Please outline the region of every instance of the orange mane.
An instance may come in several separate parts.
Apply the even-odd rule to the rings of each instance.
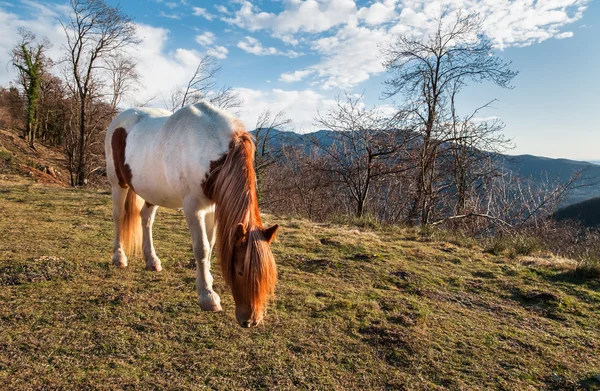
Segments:
[[[204,186],[205,193],[216,203],[217,245],[223,277],[228,285],[233,287],[235,234],[239,223],[243,224],[247,231],[247,246],[244,261],[244,284],[242,288],[253,309],[262,311],[268,298],[272,294],[276,279],[276,269],[273,257],[268,242],[264,239],[263,228],[258,207],[258,201],[254,163],[255,146],[251,135],[237,122],[237,130],[234,134],[230,143],[228,152],[218,160],[211,163],[211,172]]]

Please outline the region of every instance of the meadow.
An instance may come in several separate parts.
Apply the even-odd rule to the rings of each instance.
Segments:
[[[600,280],[578,278],[574,262],[542,253],[527,256],[491,255],[484,243],[435,230],[347,224],[318,224],[293,217],[265,215],[266,223],[278,223],[282,227],[273,248],[279,268],[279,283],[263,324],[253,329],[241,329],[235,321],[233,298],[221,278],[216,258],[212,260],[216,291],[222,296],[223,313],[200,312],[194,289],[195,273],[189,236],[182,212],[159,209],[155,225],[155,246],[165,270],[159,273],[145,271],[141,258],[130,258],[130,268],[120,270],[111,265],[112,228],[110,192],[102,190],[85,190],[43,185],[9,172],[0,177],[0,388],[9,390],[218,389],[312,389],[335,390],[357,389],[456,390],[600,389]]]

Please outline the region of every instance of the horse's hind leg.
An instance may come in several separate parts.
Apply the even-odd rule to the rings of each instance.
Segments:
[[[141,210],[142,228],[143,237],[142,242],[143,253],[146,264],[146,269],[153,271],[162,271],[161,261],[157,256],[153,245],[152,232],[152,227],[156,211],[159,208],[146,202]]]
[[[197,199],[186,199],[184,202],[184,211],[187,223],[192,237],[193,245],[193,251],[197,266],[197,272],[196,287],[199,298],[199,303],[202,309],[206,311],[221,311],[220,298],[214,290],[212,286],[213,280],[210,270],[210,260],[212,245],[214,241],[213,237],[214,225],[212,217],[213,208],[202,208]]]
[[[125,216],[125,206],[128,189],[117,186],[112,186],[113,211],[113,215],[115,236],[114,240],[112,261],[115,266],[120,267],[125,267],[129,264],[126,256],[122,240],[122,227]]]

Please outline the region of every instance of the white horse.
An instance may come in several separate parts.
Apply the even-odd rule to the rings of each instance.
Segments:
[[[262,320],[267,300],[273,293],[277,277],[276,268],[270,245],[279,226],[263,229],[258,208],[255,173],[253,163],[255,147],[251,137],[239,120],[206,102],[200,102],[171,113],[163,109],[133,108],[122,112],[111,123],[106,134],[105,147],[108,179],[112,187],[113,209],[115,232],[113,263],[121,268],[128,265],[126,253],[131,256],[141,244],[147,270],[162,271],[161,262],[157,256],[152,242],[152,224],[158,206],[183,209],[193,242],[193,251],[197,266],[196,288],[201,308],[207,311],[221,311],[220,298],[213,290],[210,269],[211,252],[216,239],[223,277],[232,290],[236,306],[236,319],[242,327],[255,326]]]

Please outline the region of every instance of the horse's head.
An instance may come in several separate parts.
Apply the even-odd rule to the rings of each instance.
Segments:
[[[253,227],[248,228],[240,223],[235,230],[233,253],[233,264],[231,282],[232,291],[236,306],[236,318],[241,327],[254,327],[262,321],[266,305],[269,298],[274,292],[277,276],[276,266],[270,245],[275,237],[278,225],[265,229]]]

